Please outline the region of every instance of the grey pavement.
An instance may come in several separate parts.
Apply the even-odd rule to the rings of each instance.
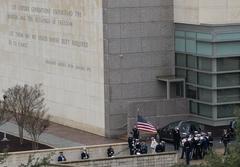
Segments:
[[[40,137],[38,142],[49,146],[52,147],[56,148],[71,147],[85,145],[80,143],[59,137],[52,134],[47,133],[43,133]],[[8,122],[1,126],[0,127],[0,131],[2,132],[6,132],[8,134],[15,136],[19,136],[18,133],[18,127],[15,123],[9,122]],[[30,140],[31,140],[31,138],[25,130],[24,132],[24,138]]]

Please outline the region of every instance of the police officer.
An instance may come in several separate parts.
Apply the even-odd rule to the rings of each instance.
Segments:
[[[230,143],[230,137],[229,132],[228,134],[226,129],[224,129],[224,133],[221,139],[221,143],[222,141],[224,145],[224,155],[226,155],[227,151],[228,147],[227,149],[228,145],[229,141]]]
[[[63,152],[59,152],[58,161],[58,162],[65,161],[66,161],[66,157],[64,156]]]
[[[157,153],[164,152],[164,147],[162,143],[160,143],[162,142],[158,143],[155,149],[156,154]]]
[[[212,150],[213,144],[213,140],[212,133],[210,132],[207,133],[208,143],[208,150]]]
[[[114,150],[111,145],[107,150],[107,153],[108,157],[113,157],[114,155]]]

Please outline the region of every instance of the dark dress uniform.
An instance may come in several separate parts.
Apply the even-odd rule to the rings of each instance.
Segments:
[[[186,155],[186,164],[189,165],[190,161],[191,145],[190,141],[187,140],[184,144]]]
[[[66,158],[63,154],[63,152],[60,152],[60,155],[58,157],[58,162],[65,161],[66,161]]]
[[[227,133],[225,133],[222,137],[221,141],[223,142],[224,146],[224,155],[226,155],[227,151],[228,147],[227,149],[228,144],[230,141],[230,135]]]
[[[84,150],[81,154],[81,159],[89,159],[89,154],[85,151]]]

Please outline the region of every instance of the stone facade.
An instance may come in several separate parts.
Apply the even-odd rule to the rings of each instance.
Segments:
[[[174,0],[174,19],[175,23],[194,24],[198,25],[201,24],[230,24],[239,23],[240,21],[240,1],[238,0],[210,0],[212,1],[206,0]]]
[[[153,154],[142,155],[130,156],[117,157],[101,159],[89,160],[81,161],[77,162],[73,162],[65,163],[59,166],[62,166],[67,165],[64,167],[75,167],[79,166],[84,167],[131,167],[170,167],[176,164],[177,162],[177,155],[175,152],[169,153],[171,152],[165,152],[167,153]],[[54,166],[56,165],[51,165]]]
[[[132,100],[140,102],[146,99],[154,101],[154,100],[166,98],[165,86],[157,81],[156,76],[163,75],[174,75],[174,40],[173,33],[174,29],[173,18],[173,0],[104,0],[103,6],[104,39],[104,43],[105,95],[105,117],[106,136],[113,136],[126,133],[127,121],[127,117],[128,113],[133,111],[129,109]],[[145,108],[146,112],[151,108]]]
[[[166,98],[166,86],[157,81],[156,77],[160,75],[174,75],[174,43],[173,0],[56,0],[46,1],[30,0],[22,1],[2,0],[0,8],[0,42],[1,46],[0,53],[1,66],[0,73],[0,90],[6,89],[17,84],[29,84],[42,83],[46,96],[47,105],[53,121],[101,135],[114,136],[126,133],[127,127],[127,118],[131,102],[141,102],[145,100],[153,101]],[[146,112],[150,109],[145,107]]]
[[[110,144],[96,145],[89,146],[69,147],[68,148],[54,149],[41,150],[33,151],[15,152],[9,153],[6,159],[6,161],[0,166],[6,167],[4,166],[11,167],[16,167],[20,165],[21,163],[26,164],[30,155],[32,155],[37,158],[41,158],[51,156],[51,163],[53,164],[57,164],[57,158],[59,154],[60,151],[64,152],[64,154],[69,162],[73,162],[80,161],[81,159],[81,152],[83,151],[83,147],[87,149],[91,159],[102,159],[107,157],[107,152],[106,154],[107,147],[108,149],[110,145],[114,148],[116,156],[119,157],[124,156],[129,154],[128,145],[127,143],[114,143]]]
[[[29,84],[42,83],[46,97],[47,105],[54,121],[59,123],[93,132],[102,135],[105,133],[104,98],[103,36],[103,29],[102,24],[103,20],[102,13],[102,0],[71,0],[54,0],[48,1],[28,0],[24,1],[2,0],[0,7],[0,42],[1,46],[0,53],[1,66],[0,73],[0,89],[3,90],[8,88],[17,84]]]

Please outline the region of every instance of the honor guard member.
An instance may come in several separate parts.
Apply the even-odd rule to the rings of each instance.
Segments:
[[[84,148],[81,154],[81,159],[89,159],[89,155],[86,149],[87,148]]]
[[[180,159],[183,159],[184,157],[185,152],[186,154],[186,149],[184,145],[184,144],[187,140],[186,136],[185,138],[182,139],[181,143],[182,151]]]
[[[139,140],[140,139],[136,139],[135,148],[136,146],[136,154],[137,152],[141,153],[141,144]]]
[[[135,139],[139,139],[139,131],[136,126],[136,124],[132,130],[133,134],[133,138]]]
[[[190,159],[191,149],[191,138],[187,138],[189,139],[185,141],[187,142],[184,143],[184,145],[186,152],[186,164],[189,165],[190,163],[190,161],[191,157]]]
[[[141,145],[141,154],[147,154],[148,150],[148,147],[146,143],[147,142],[143,142]]]

